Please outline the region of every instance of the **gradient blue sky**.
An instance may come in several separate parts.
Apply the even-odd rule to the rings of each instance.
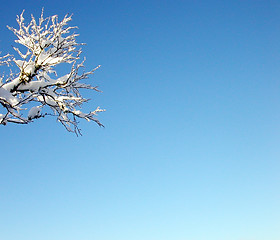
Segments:
[[[84,109],[100,106],[108,110],[98,118],[107,128],[103,129],[92,123],[81,122],[83,137],[77,137],[67,131],[53,119],[43,119],[26,126],[13,125],[1,126],[0,183],[0,240],[187,240],[280,240],[280,174],[280,1],[261,0],[247,1],[122,1],[90,1],[80,0],[68,1],[2,0],[0,11],[0,48],[3,53],[12,52],[11,46],[15,38],[5,25],[16,27],[15,17],[25,8],[27,20],[32,12],[38,18],[41,8],[45,7],[45,16],[57,14],[62,18],[66,13],[74,13],[72,24],[79,27],[79,41],[87,43],[84,49],[87,69],[102,65],[93,78],[94,84],[99,85],[103,93],[88,95],[93,99]]]

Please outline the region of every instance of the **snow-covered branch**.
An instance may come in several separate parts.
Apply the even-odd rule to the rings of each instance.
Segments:
[[[29,24],[25,24],[23,13],[17,17],[18,29],[7,26],[18,37],[15,41],[21,47],[13,47],[20,58],[16,58],[8,54],[0,58],[0,65],[7,65],[10,67],[15,67],[17,71],[11,70],[10,75],[0,77],[0,105],[2,105],[2,114],[0,111],[0,124],[5,125],[10,122],[21,124],[27,124],[36,119],[46,116],[56,116],[58,121],[69,131],[80,135],[80,130],[78,127],[78,119],[80,118],[96,122],[99,126],[103,126],[96,117],[97,113],[104,111],[98,107],[97,109],[88,113],[83,113],[80,108],[88,100],[82,97],[80,93],[80,89],[88,89],[99,91],[96,87],[81,81],[90,77],[99,66],[88,72],[82,72],[85,60],[80,62],[80,57],[82,50],[77,48],[82,45],[76,42],[77,34],[72,31],[77,27],[69,27],[67,22],[71,21],[71,16],[67,15],[60,22],[57,15],[50,17],[44,18],[43,10],[38,22],[31,14],[31,20]],[[60,76],[56,66],[64,63],[69,69],[67,74]]]

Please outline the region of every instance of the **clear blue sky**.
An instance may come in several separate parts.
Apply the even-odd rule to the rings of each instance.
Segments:
[[[100,114],[100,120],[107,127],[103,129],[92,123],[81,122],[83,137],[77,137],[69,133],[53,119],[43,119],[26,126],[10,125],[0,127],[1,136],[0,173],[0,240],[187,240],[280,240],[280,146],[280,2],[267,0],[241,1],[86,1],[82,0],[62,1],[9,0],[1,3],[0,12],[0,48],[3,53],[12,52],[14,35],[6,29],[6,25],[17,27],[15,17],[25,8],[27,20],[32,12],[38,18],[41,8],[45,7],[45,16],[57,14],[62,18],[66,13],[74,13],[72,24],[79,27],[79,41],[87,43],[84,48],[87,70],[101,64],[101,68],[91,80],[103,90],[102,94],[93,93],[92,100],[85,108],[104,107],[108,112]]]

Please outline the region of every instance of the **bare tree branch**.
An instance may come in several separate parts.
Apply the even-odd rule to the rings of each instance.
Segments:
[[[0,76],[0,104],[2,107],[2,113],[0,113],[0,124],[5,125],[9,122],[20,124],[27,124],[36,119],[46,116],[55,116],[60,123],[69,131],[77,134],[81,134],[77,119],[84,119],[95,122],[100,126],[103,126],[96,117],[98,113],[104,111],[97,106],[97,109],[88,113],[83,113],[80,108],[82,104],[88,101],[80,93],[80,89],[87,89],[99,91],[97,87],[82,82],[95,72],[100,66],[99,66],[88,72],[81,71],[84,66],[85,59],[80,62],[80,56],[83,50],[76,48],[82,45],[76,42],[77,35],[73,30],[77,28],[67,26],[72,16],[66,15],[61,22],[56,15],[44,19],[43,10],[38,22],[31,14],[31,21],[26,25],[24,21],[23,13],[17,17],[18,29],[7,26],[17,37],[16,43],[22,47],[12,47],[19,56],[19,59],[8,54],[0,58],[0,65],[6,65],[10,67],[13,62],[17,70],[15,71],[11,70],[10,76]],[[68,73],[62,76],[58,76],[57,67],[61,63],[67,64],[70,68]],[[23,53],[22,46],[26,49]]]

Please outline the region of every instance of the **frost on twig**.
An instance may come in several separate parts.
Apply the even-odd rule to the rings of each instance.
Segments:
[[[17,17],[18,29],[7,26],[18,37],[15,41],[20,47],[13,47],[19,57],[19,59],[8,54],[0,58],[0,65],[7,65],[11,68],[11,64],[16,68],[16,72],[11,70],[10,75],[6,76],[0,76],[0,101],[2,108],[0,114],[0,124],[5,125],[10,122],[21,124],[27,124],[36,119],[46,116],[56,116],[57,120],[69,131],[80,135],[80,130],[78,127],[78,119],[84,119],[95,122],[100,126],[103,126],[96,117],[98,113],[104,111],[98,107],[97,109],[88,113],[83,113],[80,108],[88,100],[83,97],[80,92],[81,89],[88,89],[99,91],[96,87],[81,81],[90,77],[99,66],[88,72],[81,72],[85,60],[80,61],[80,57],[82,50],[77,48],[82,45],[76,42],[77,34],[72,31],[77,28],[68,26],[71,16],[67,15],[60,22],[57,15],[50,17],[44,18],[43,11],[37,23],[32,14],[30,24],[25,24],[23,13]],[[58,77],[57,65],[66,64],[69,68],[69,73]]]

